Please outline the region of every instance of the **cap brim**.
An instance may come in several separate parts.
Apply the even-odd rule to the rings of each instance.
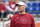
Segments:
[[[16,6],[20,6],[22,5],[16,4]]]
[[[18,4],[15,5],[18,6]]]

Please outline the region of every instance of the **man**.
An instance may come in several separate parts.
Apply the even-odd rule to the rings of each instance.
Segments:
[[[2,2],[4,0],[0,0],[0,18],[5,18],[7,13],[6,12],[5,4]]]
[[[33,16],[28,13],[25,12],[26,4],[23,2],[19,2],[16,4],[18,7],[18,9],[19,13],[15,14],[12,18],[10,23],[10,27],[35,27],[35,24]]]
[[[15,14],[17,12],[18,8],[19,7],[15,6],[18,1],[19,0],[9,0],[11,1],[7,2],[6,1],[7,5],[6,7],[9,11],[10,12],[13,14]]]

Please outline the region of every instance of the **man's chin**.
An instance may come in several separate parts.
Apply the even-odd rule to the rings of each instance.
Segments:
[[[22,11],[19,11],[19,13],[22,13]]]

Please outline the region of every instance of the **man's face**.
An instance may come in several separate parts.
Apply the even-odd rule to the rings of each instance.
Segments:
[[[25,10],[25,6],[21,5],[18,5],[18,10],[19,12],[23,12]]]

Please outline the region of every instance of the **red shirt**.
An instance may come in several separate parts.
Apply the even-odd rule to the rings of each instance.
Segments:
[[[10,27],[35,27],[35,24],[33,16],[27,13],[23,15],[20,15],[19,13],[15,15],[14,15],[11,20],[10,25]]]
[[[4,4],[0,4],[0,12],[2,10],[6,11],[5,5]]]

